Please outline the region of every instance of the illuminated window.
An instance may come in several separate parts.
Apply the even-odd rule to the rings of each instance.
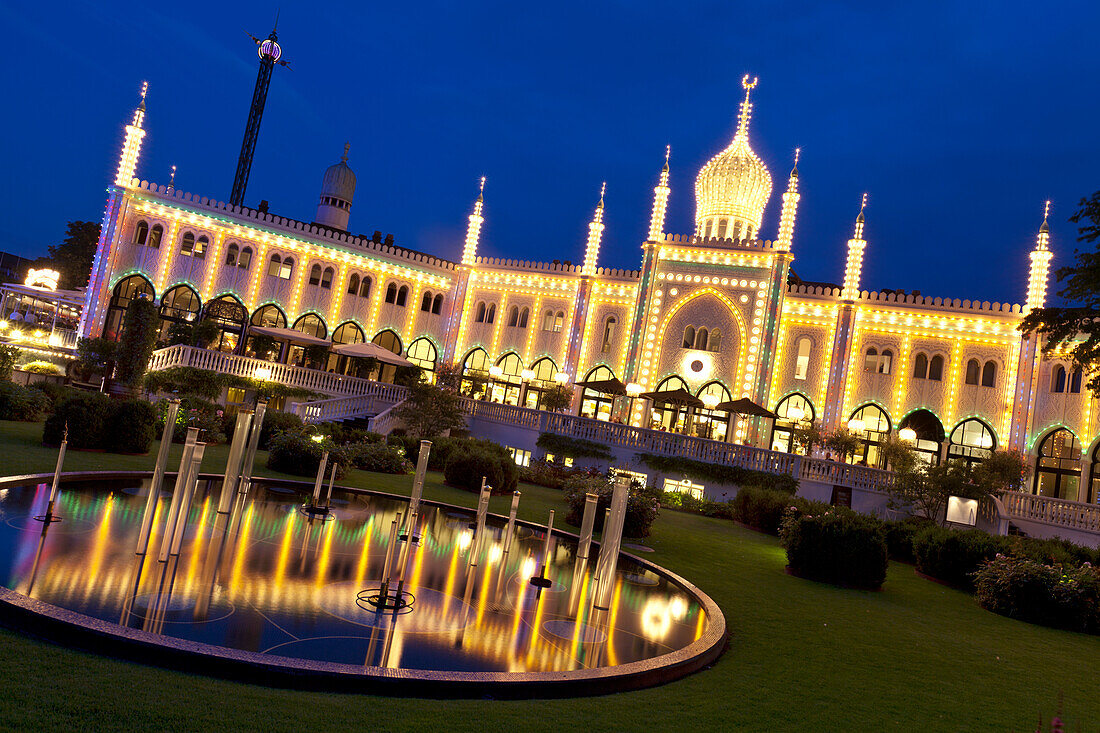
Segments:
[[[132,243],[136,245],[145,245],[147,241],[149,232],[149,225],[144,221],[139,221],[136,225],[133,238]]]
[[[554,324],[553,331],[557,333],[561,332],[563,327],[564,321],[564,311],[558,311],[554,317]]]
[[[236,266],[239,253],[239,249],[238,245],[234,243],[230,243],[227,247],[226,252],[226,256],[224,264],[227,266]]]
[[[364,276],[361,281],[359,293],[359,297],[365,298],[369,298],[370,294],[371,287],[372,281],[370,277]]]
[[[1035,494],[1074,501],[1079,499],[1081,471],[1080,472],[1081,449],[1075,434],[1064,428],[1059,428],[1044,438],[1039,448],[1033,490]]]
[[[867,372],[874,373],[878,371],[878,350],[874,347],[868,347],[865,353],[864,367],[862,371]]]
[[[317,286],[320,284],[322,273],[322,267],[318,264],[314,264],[311,268],[308,282],[310,286]]]
[[[720,219],[718,222],[717,232],[716,235],[718,239],[725,239],[727,235],[728,223],[728,219]]]
[[[427,338],[421,337],[411,343],[406,354],[406,358],[427,372],[434,372],[435,365],[438,353],[434,344]]]
[[[997,366],[994,361],[990,360],[985,363],[982,373],[982,386],[987,387],[994,387],[996,380],[996,372]]]
[[[980,462],[991,455],[996,446],[996,439],[990,427],[978,419],[971,418],[964,421],[954,428],[950,436],[948,450],[948,458],[960,459],[971,465]]]
[[[163,235],[163,228],[160,224],[156,224],[151,228],[148,243],[149,248],[159,248]]]
[[[271,304],[266,304],[255,311],[251,318],[250,323],[255,326],[282,328],[287,328],[287,319],[285,315],[278,306]]]
[[[808,337],[801,337],[797,343],[794,378],[797,380],[803,380],[807,379],[810,354],[812,346],[812,340]]]
[[[694,347],[695,339],[695,330],[693,326],[689,325],[685,327],[682,344],[682,348],[689,349]]]
[[[929,362],[928,373],[928,379],[935,381],[942,381],[944,362],[943,356],[939,355],[934,355]]]
[[[332,336],[332,342],[335,344],[353,344],[365,342],[365,336],[361,328],[356,324],[350,321],[342,324],[335,329]]]
[[[387,329],[377,334],[371,341],[375,344],[381,346],[395,354],[401,355],[402,351],[402,344],[398,335],[393,330]]]
[[[616,316],[610,316],[605,320],[604,327],[601,351],[607,354],[610,350],[612,342],[614,338],[615,327],[617,322]]]
[[[528,324],[529,316],[530,312],[528,308],[524,307],[520,312],[520,316],[518,326],[520,328],[527,328]]]
[[[980,380],[981,365],[977,359],[970,359],[967,363],[965,377],[965,384],[970,385],[978,385]]]
[[[385,302],[389,304],[395,303],[397,295],[397,286],[393,283],[389,283],[387,286],[385,298]]]
[[[714,329],[710,332],[710,336],[708,342],[708,350],[714,353],[718,353],[720,351],[721,343],[721,329]]]
[[[324,322],[318,315],[311,313],[307,313],[299,318],[293,325],[293,329],[320,339],[324,339],[327,334],[327,328]]]
[[[687,479],[677,480],[665,478],[663,490],[667,493],[678,493],[687,494],[696,499],[702,499],[704,495],[704,486],[700,484],[696,484]]]
[[[794,393],[781,400],[775,410],[777,417],[773,422],[773,428],[771,442],[771,450],[783,452],[805,454],[806,445],[800,445],[795,438],[799,429],[813,424],[816,416],[812,403],[802,394]]]
[[[321,287],[324,289],[331,289],[334,276],[335,273],[333,267],[326,267],[322,273],[321,282]]]
[[[899,431],[907,428],[913,430],[915,438],[910,444],[918,457],[927,464],[934,466],[940,463],[941,448],[945,435],[943,425],[935,414],[925,409],[918,409],[905,417],[899,425]]]
[[[227,389],[227,396],[226,400],[228,404],[243,404],[245,401],[246,391],[242,388],[232,387]]]
[[[917,353],[914,358],[913,378],[918,379],[927,379],[928,371],[928,357],[923,353]]]
[[[360,283],[360,279],[359,275],[353,273],[349,279],[348,294],[353,295],[357,295],[359,290]]]
[[[188,231],[183,234],[181,241],[180,254],[186,256],[191,256],[194,249],[195,241],[195,236],[192,232]]]
[[[402,285],[399,289],[397,295],[396,301],[396,305],[400,307],[405,307],[409,290],[408,286]]]
[[[104,327],[103,337],[116,342],[120,337],[125,315],[131,301],[138,298],[153,299],[154,293],[152,285],[143,277],[139,275],[132,275],[120,281],[115,287],[108,305],[107,316]]]
[[[205,236],[200,236],[195,243],[193,251],[193,257],[197,259],[205,259],[205,254],[209,244],[209,239]]]
[[[582,391],[579,415],[583,417],[607,421],[610,420],[614,399],[610,394],[585,387]],[[585,383],[610,381],[616,378],[614,372],[608,367],[604,365],[599,365],[588,372],[583,381]]]
[[[619,467],[611,469],[619,476],[630,478],[632,483],[637,482],[642,487],[647,487],[648,475],[644,473],[633,471]]]
[[[530,465],[531,451],[510,446],[506,446],[507,449],[517,466],[527,467]]]
[[[441,314],[444,298],[443,294],[441,292],[440,294],[436,294],[433,300],[431,308],[431,313],[437,315]]]
[[[491,324],[495,321],[495,304],[490,304],[487,310],[485,320],[486,323]]]
[[[704,235],[704,239],[710,239],[711,237],[713,225],[713,220],[708,219],[706,223],[705,231]]]
[[[892,369],[893,355],[891,349],[884,349],[880,355],[878,367],[878,373],[887,375],[891,373]]]
[[[245,246],[240,252],[237,264],[238,268],[246,270],[250,267],[251,258],[253,253],[251,247]]]
[[[875,404],[869,404],[861,407],[852,414],[849,420],[849,427],[853,421],[858,421],[862,423],[862,427],[858,430],[848,427],[861,439],[861,449],[853,456],[858,463],[875,467],[882,467],[883,458],[881,454],[881,447],[891,430],[891,424],[887,413]]]
[[[280,255],[276,253],[271,256],[268,272],[268,276],[274,276],[278,277],[280,273],[282,261]]]
[[[696,333],[694,348],[700,350],[707,350],[708,342],[708,329],[701,327]]]

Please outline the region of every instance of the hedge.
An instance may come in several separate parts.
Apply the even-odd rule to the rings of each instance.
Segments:
[[[0,381],[0,420],[32,422],[39,420],[50,406],[50,401],[42,390],[31,387],[25,387],[12,382]]]
[[[710,463],[680,457],[641,453],[636,456],[637,460],[651,469],[664,474],[685,476],[703,482],[780,491],[793,495],[798,489],[798,480],[786,474],[776,474],[737,467]]]
[[[147,453],[154,438],[156,422],[156,412],[152,405],[143,400],[112,400],[102,393],[76,392],[58,403],[53,414],[46,420],[43,431],[43,444],[59,446],[67,424],[68,430],[69,446],[74,449],[97,449],[129,453]]]
[[[976,598],[983,608],[1012,618],[1048,626],[1095,634],[1100,633],[1100,570],[1087,563],[1075,568],[1066,569],[1059,565],[1048,565],[1025,558],[1011,557],[998,554],[995,558],[981,567],[975,575]]]
[[[791,511],[802,513],[822,513],[832,508],[827,504],[808,500],[779,491],[746,487],[739,490],[738,494],[729,502],[734,520],[774,535],[778,533],[782,522],[786,514]]]
[[[613,456],[609,448],[605,445],[597,442],[550,433],[541,433],[536,442],[536,446],[555,456],[562,456],[574,458],[592,458],[608,462],[613,461]]]
[[[596,473],[569,478],[564,487],[565,498],[569,506],[569,511],[564,521],[578,528],[583,520],[583,513],[588,492],[598,496],[594,532],[602,531],[606,512],[610,506],[614,485],[606,475]],[[635,482],[630,486],[623,528],[623,536],[630,538],[643,538],[649,535],[651,525],[659,513],[660,505],[656,493]]]
[[[294,432],[283,432],[274,436],[270,442],[267,467],[273,470],[293,475],[315,477],[325,450],[329,450],[329,462],[324,479],[326,482],[332,462],[337,464],[337,479],[345,475],[349,466],[353,464],[353,459],[343,447],[333,445],[327,442],[316,442],[304,433]]]
[[[788,565],[792,573],[801,577],[846,586],[873,589],[880,588],[886,577],[888,554],[885,533],[882,522],[872,517],[832,508],[822,513],[792,514],[785,519],[781,528],[780,536],[787,553]]]

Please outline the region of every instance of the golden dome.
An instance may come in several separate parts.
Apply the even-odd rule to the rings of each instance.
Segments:
[[[750,83],[747,74],[741,82],[747,93],[740,109],[737,132],[731,144],[704,165],[696,180],[697,211],[696,216],[696,233],[706,238],[716,237],[741,239],[755,237],[760,227],[764,210],[772,191],[772,178],[766,166],[750,147],[748,137],[748,125],[752,108],[748,94],[758,81],[754,78]]]

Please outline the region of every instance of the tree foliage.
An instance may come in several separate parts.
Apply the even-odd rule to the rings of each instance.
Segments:
[[[408,398],[396,409],[396,416],[403,421],[409,434],[417,438],[426,439],[441,435],[447,431],[465,426],[465,418],[462,410],[460,397],[454,392],[422,381],[409,386]]]
[[[544,409],[551,412],[561,412],[565,410],[570,406],[573,396],[573,389],[563,384],[558,384],[543,392],[541,403]]]
[[[60,276],[59,289],[74,289],[87,286],[100,234],[100,223],[76,220],[67,222],[66,236],[62,242],[48,247],[49,257],[41,258],[32,263],[34,267],[45,267],[57,270]]]
[[[845,461],[859,450],[862,442],[860,438],[845,427],[840,427],[835,430],[824,437],[822,444],[825,448],[836,453],[839,460]]]
[[[940,465],[930,466],[916,461],[906,470],[895,469],[895,481],[889,489],[891,508],[917,512],[928,519],[939,521],[945,516],[948,499],[952,496],[982,500],[1020,487],[1026,468],[1025,458],[1019,453],[1014,451],[996,451],[989,457],[972,467],[960,459],[950,459]]]
[[[117,349],[117,343],[101,337],[95,338],[79,338],[77,345],[77,362],[80,369],[87,375],[101,375],[105,376],[112,371]]]
[[[21,352],[17,347],[7,344],[0,344],[0,381],[10,381],[15,364]]]
[[[127,309],[117,353],[116,378],[123,384],[132,387],[139,385],[146,371],[155,343],[159,327],[159,316],[156,308],[149,299],[136,298],[130,302]]]
[[[1068,220],[1078,225],[1078,242],[1094,245],[1092,251],[1075,249],[1074,264],[1060,268],[1056,272],[1057,281],[1063,285],[1056,295],[1064,301],[1065,305],[1040,308],[1031,311],[1019,326],[1020,330],[1028,334],[1037,334],[1045,337],[1044,353],[1059,351],[1068,353],[1075,365],[1082,367],[1089,376],[1087,386],[1096,398],[1100,398],[1100,318],[1096,318],[1100,311],[1100,190],[1079,202],[1079,210]]]

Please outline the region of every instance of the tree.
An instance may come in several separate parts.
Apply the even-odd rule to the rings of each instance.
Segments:
[[[130,302],[126,312],[117,354],[116,377],[122,384],[135,388],[141,381],[145,373],[153,351],[159,327],[159,316],[156,308],[149,299],[136,298]]]
[[[86,380],[94,375],[107,376],[113,370],[118,346],[116,342],[101,337],[99,338],[79,338],[77,345],[77,363]]]
[[[220,328],[215,320],[208,318],[204,318],[192,327],[192,334],[193,344],[200,348],[207,348],[218,336]]]
[[[438,436],[449,430],[465,426],[465,419],[462,409],[461,398],[454,392],[423,382],[410,385],[408,397],[396,410],[396,416],[403,421],[409,434],[417,438],[424,439]]]
[[[11,379],[15,364],[22,351],[16,347],[6,344],[0,344],[0,381],[10,381]]]
[[[824,447],[835,452],[841,461],[845,461],[859,450],[862,442],[860,438],[845,427],[841,427],[826,436],[823,441]]]
[[[1093,251],[1075,250],[1075,264],[1056,270],[1057,281],[1064,284],[1056,295],[1068,304],[1034,309],[1025,318],[1018,328],[1026,334],[1037,334],[1045,337],[1044,354],[1056,350],[1065,351],[1070,355],[1075,366],[1081,367],[1089,376],[1087,386],[1096,398],[1100,398],[1100,319],[1094,318],[1100,311],[1100,190],[1088,197],[1080,199],[1078,211],[1068,220],[1079,225],[1077,241],[1096,245]]]
[[[452,361],[440,362],[436,365],[435,371],[436,383],[440,388],[456,394],[459,390],[462,376],[461,371],[461,366]]]
[[[566,410],[572,402],[574,392],[572,388],[562,384],[558,384],[542,392],[542,397],[541,404],[544,409],[551,412],[560,412]]]
[[[811,454],[815,446],[819,446],[824,444],[826,436],[813,421],[806,423],[798,423],[792,432],[795,444],[802,448],[807,455]]]
[[[910,473],[917,470],[920,462],[912,444],[899,438],[896,434],[891,433],[880,446],[880,451],[886,468],[900,474]]]
[[[279,346],[278,342],[272,337],[260,334],[252,337],[250,345],[255,357],[259,359],[266,360]]]
[[[49,267],[57,270],[60,274],[59,289],[74,289],[87,286],[100,234],[100,223],[85,221],[68,221],[66,235],[61,244],[48,246],[49,257],[40,258],[33,263],[35,267]]]
[[[903,470],[895,469],[895,481],[887,490],[890,496],[888,502],[891,508],[918,512],[925,517],[937,521],[945,520],[948,500],[952,495],[981,501],[1019,487],[1026,469],[1024,457],[1016,451],[995,451],[987,458],[972,467],[961,459],[950,459],[936,467],[917,462]]]

